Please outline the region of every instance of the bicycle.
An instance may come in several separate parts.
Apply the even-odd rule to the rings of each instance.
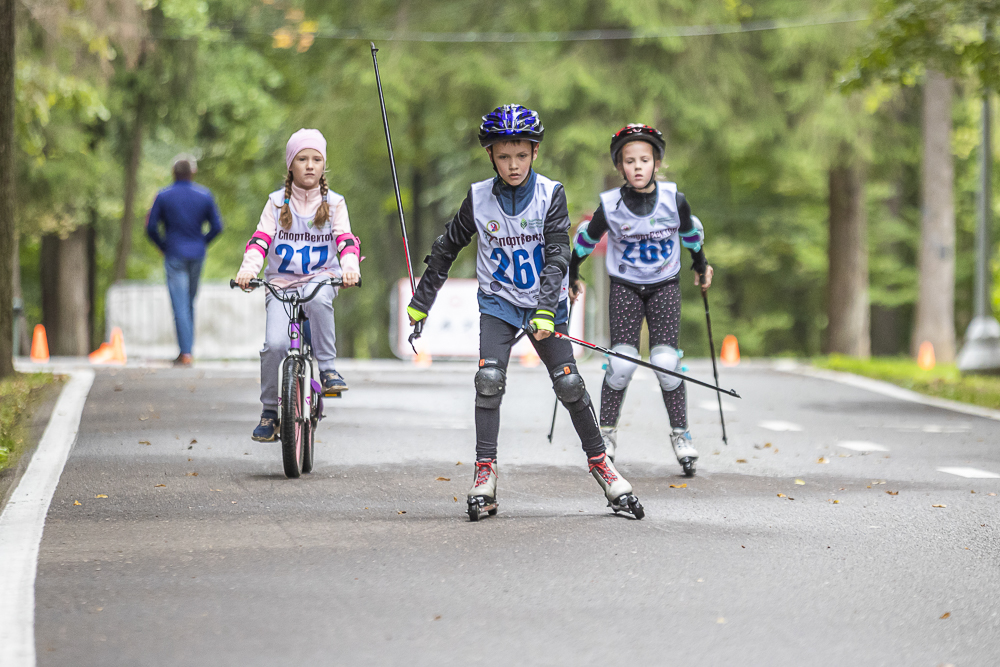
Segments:
[[[289,350],[279,367],[279,389],[278,393],[279,423],[278,437],[281,443],[283,468],[287,478],[296,478],[313,470],[315,433],[318,423],[323,417],[323,397],[340,398],[341,392],[324,394],[320,380],[320,373],[317,361],[313,355],[310,341],[306,333],[308,321],[301,305],[313,299],[324,285],[343,286],[340,278],[330,278],[317,283],[309,296],[301,297],[296,290],[286,294],[266,280],[252,278],[249,283],[252,288],[265,286],[274,297],[286,305],[285,310],[289,317]],[[240,287],[235,280],[230,280],[230,288]]]

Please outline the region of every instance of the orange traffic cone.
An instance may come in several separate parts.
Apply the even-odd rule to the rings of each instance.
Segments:
[[[415,366],[424,368],[429,367],[433,364],[432,356],[424,350],[422,346],[421,347],[414,359]]]
[[[923,341],[919,347],[917,362],[919,367],[923,370],[930,370],[934,368],[936,364],[934,349],[932,343],[928,341]]]
[[[106,363],[111,363],[125,365],[127,361],[126,351],[125,350],[123,332],[119,327],[114,327],[111,332],[111,351],[112,355],[111,360]]]
[[[739,347],[737,339],[734,335],[727,335],[723,341],[720,357],[723,366],[735,366],[739,364],[740,360],[740,356]]]
[[[519,362],[521,366],[532,368],[538,366],[541,362],[540,358],[532,346],[527,352],[520,356]]]
[[[46,331],[42,324],[38,324],[34,327],[32,343],[30,354],[30,360],[35,363],[47,363],[49,360],[49,354]]]
[[[105,364],[110,363],[113,355],[112,346],[108,343],[101,343],[98,349],[88,355],[90,363],[95,364]]]

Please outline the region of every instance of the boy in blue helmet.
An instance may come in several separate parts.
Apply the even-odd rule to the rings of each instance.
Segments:
[[[607,455],[591,400],[576,365],[570,342],[551,336],[556,331],[567,333],[568,311],[569,219],[563,185],[534,172],[532,167],[545,132],[537,113],[519,105],[502,105],[484,116],[478,137],[490,158],[497,176],[473,184],[457,215],[433,244],[425,272],[407,309],[412,325],[426,318],[458,252],[478,236],[477,253],[478,300],[481,318],[479,371],[475,375],[477,455],[474,483],[468,494],[468,513],[473,522],[484,512],[496,514],[497,456],[500,409],[510,351],[520,331],[531,330],[531,342],[549,372],[557,398],[567,407],[588,458],[590,471],[601,486],[612,508],[642,518],[644,512],[629,483],[620,475]]]

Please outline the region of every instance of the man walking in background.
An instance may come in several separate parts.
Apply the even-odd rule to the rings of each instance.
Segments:
[[[207,245],[222,231],[222,224],[214,198],[209,190],[191,181],[196,169],[195,159],[185,156],[178,156],[173,163],[174,184],[158,192],[147,218],[146,232],[150,239],[164,254],[167,285],[173,309],[180,353],[174,361],[174,366],[189,366],[192,362],[192,352],[194,333],[194,300],[196,296]],[[162,221],[165,233],[160,236],[159,225]],[[206,221],[209,225],[207,232],[202,230]]]

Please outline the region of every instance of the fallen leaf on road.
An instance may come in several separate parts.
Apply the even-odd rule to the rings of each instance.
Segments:
[[[844,458],[848,458],[853,456],[850,454],[838,454],[838,457]]]
[[[973,490],[970,490],[971,495],[972,494],[973,494],[977,493]]]
[[[892,496],[897,496],[899,492],[897,491],[886,490],[885,493]]]
[[[994,493],[991,492],[987,494],[990,496],[995,496],[998,494]]]
[[[935,508],[945,508],[948,507],[944,504],[935,504],[931,506]]]
[[[769,443],[765,443],[764,447],[766,448],[770,448],[772,445],[772,443],[768,442]]]
[[[458,502],[457,496],[453,496],[453,498],[454,502]]]
[[[739,463],[747,463],[747,460],[745,459],[736,459],[736,462]]]
[[[778,453],[778,448],[774,448],[776,449],[773,449],[773,453]]]
[[[397,511],[397,514],[404,514],[407,512],[405,511]]]
[[[820,457],[817,461],[818,464],[828,464],[830,460],[824,457]]]
[[[882,479],[883,480],[873,480],[872,483],[873,485],[886,484],[886,480]]]
[[[79,506],[83,504],[78,501],[74,501],[74,506]]]
[[[139,443],[138,444],[149,446],[151,445],[151,442],[150,441],[142,440],[137,442]]]
[[[164,484],[158,484],[154,486],[157,487],[166,487],[166,485]]]
[[[451,481],[450,478],[442,477],[437,477],[435,481]]]
[[[777,497],[783,498],[788,497],[785,494],[779,493],[778,492]]]
[[[138,420],[143,421],[147,420],[150,418],[147,416],[142,416],[138,418],[140,419]]]
[[[950,612],[945,612],[941,617],[940,615],[939,619],[946,619],[950,617]]]
[[[838,500],[832,499],[828,499],[827,501],[832,503],[833,504],[839,504],[840,501]]]
[[[463,464],[461,463],[463,462],[459,461],[454,465],[458,466]]]
[[[795,479],[794,483],[797,485],[805,485],[805,484],[804,480],[800,479]]]
[[[675,485],[673,484],[669,485],[670,488],[687,488],[687,485],[688,484],[684,483],[679,485]]]
[[[440,615],[436,615],[433,620],[436,621],[441,619],[443,617]]]
[[[99,494],[95,495],[95,498],[107,498],[109,497],[105,494]]]
[[[198,476],[198,473],[196,472],[190,472],[185,474],[187,475],[185,476]]]
[[[192,439],[189,444],[191,444],[192,445],[197,443],[198,441],[196,439]]]

